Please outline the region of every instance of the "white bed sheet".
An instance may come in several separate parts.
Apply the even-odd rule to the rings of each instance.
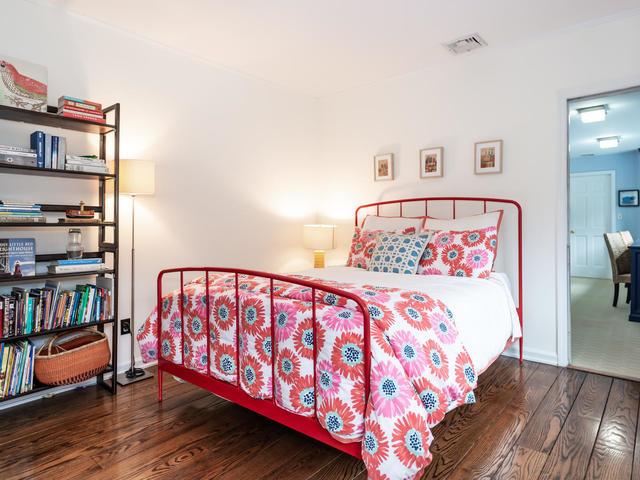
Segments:
[[[442,301],[452,310],[459,333],[478,372],[484,371],[503,350],[508,340],[521,337],[521,329],[508,278],[504,273],[492,273],[489,279],[466,278],[432,275],[412,275],[372,272],[358,268],[338,266],[321,269],[311,269],[296,273],[317,278],[361,285],[366,284],[420,291]]]

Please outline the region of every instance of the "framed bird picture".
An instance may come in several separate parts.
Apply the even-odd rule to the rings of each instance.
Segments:
[[[4,56],[0,54],[0,105],[15,107],[29,110],[46,112],[47,108],[47,84],[48,72],[46,67],[15,58]]]

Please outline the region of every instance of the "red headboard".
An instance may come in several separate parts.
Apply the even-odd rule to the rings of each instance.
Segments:
[[[456,218],[456,214],[462,204],[482,205],[482,212],[487,213],[489,207],[498,204],[514,209],[517,216],[517,280],[518,288],[517,309],[521,326],[523,325],[523,298],[522,275],[522,261],[523,257],[522,246],[522,209],[520,204],[513,200],[507,199],[476,197],[421,197],[377,202],[359,206],[355,212],[355,225],[358,226],[363,210],[375,210],[375,215],[381,215],[381,207],[388,211],[388,207],[397,206],[398,210],[392,215],[386,214],[381,216],[413,216],[428,216],[430,204],[438,202],[440,207],[443,203],[450,203],[449,218]],[[442,218],[441,208],[438,208],[438,218]],[[406,214],[407,208],[411,208],[411,215]]]

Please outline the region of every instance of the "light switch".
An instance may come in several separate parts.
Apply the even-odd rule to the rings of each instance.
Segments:
[[[617,216],[617,220],[621,220],[623,219],[623,215],[620,213],[618,213]]]

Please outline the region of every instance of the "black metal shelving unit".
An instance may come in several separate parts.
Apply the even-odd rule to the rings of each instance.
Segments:
[[[0,174],[27,175],[97,181],[99,205],[86,207],[98,212],[99,222],[63,223],[0,223],[0,230],[46,228],[55,233],[57,228],[98,228],[98,247],[96,251],[85,252],[84,256],[88,258],[100,258],[106,263],[107,255],[111,256],[112,267],[106,270],[55,274],[39,274],[29,277],[10,277],[0,278],[0,289],[13,284],[80,277],[111,276],[113,281],[112,302],[113,318],[105,321],[77,325],[24,335],[0,338],[0,342],[14,341],[90,327],[94,327],[103,333],[106,326],[111,326],[111,363],[107,369],[96,377],[96,383],[115,395],[117,388],[114,373],[109,381],[104,379],[104,373],[114,372],[117,361],[118,275],[119,253],[119,153],[120,131],[120,104],[115,104],[103,109],[108,123],[104,124],[58,116],[56,107],[48,107],[48,112],[36,112],[0,105],[0,120],[19,122],[40,126],[99,135],[99,158],[107,158],[107,141],[113,141],[113,150],[114,172],[107,174],[93,173],[0,164]],[[50,262],[66,258],[66,253],[36,254],[36,263]],[[54,387],[36,384],[30,392],[0,399],[1,402],[33,394],[39,394]],[[35,197],[33,202],[41,204],[43,212],[63,212],[73,206],[39,203]],[[107,221],[106,198],[109,193],[113,195],[112,217]],[[111,241],[107,241],[107,229],[111,229],[113,233]]]

